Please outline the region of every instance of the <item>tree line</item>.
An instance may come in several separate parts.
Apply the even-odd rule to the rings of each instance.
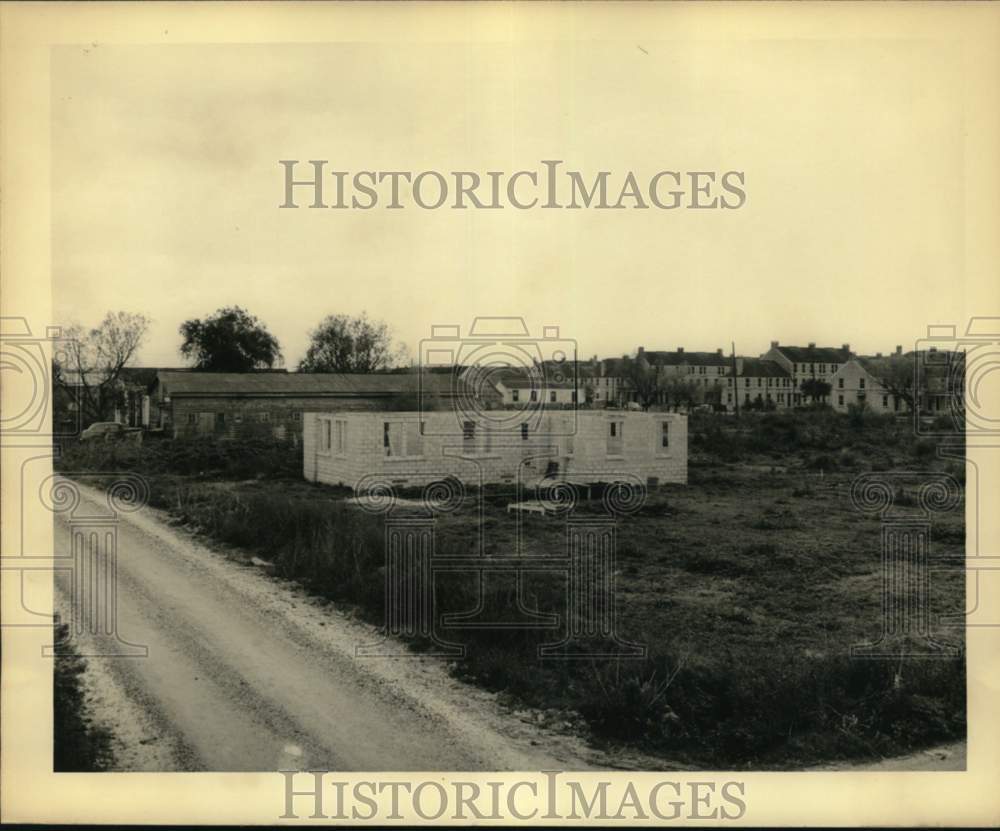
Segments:
[[[147,336],[152,321],[144,314],[121,311],[107,313],[98,325],[90,328],[75,324],[64,328],[64,340],[53,360],[53,382],[56,389],[68,394],[88,419],[101,420],[108,417],[118,403],[124,372],[134,361]],[[179,325],[181,340],[179,352],[193,370],[211,372],[247,372],[274,369],[285,365],[281,345],[262,320],[240,306],[226,306],[205,317],[186,320]],[[395,343],[389,326],[383,321],[370,319],[365,312],[357,316],[342,314],[327,315],[309,333],[309,346],[297,369],[301,372],[366,373],[385,371],[406,363],[406,347]]]

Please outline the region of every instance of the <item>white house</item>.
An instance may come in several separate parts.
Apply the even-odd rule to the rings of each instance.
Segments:
[[[582,403],[585,399],[585,387],[583,383],[575,383],[571,380],[560,381],[543,378],[535,379],[524,376],[519,377],[515,376],[496,381],[496,389],[501,394],[503,405],[517,407],[535,406],[539,404],[568,405]]]
[[[876,413],[888,413],[908,410],[906,403],[898,400],[856,359],[852,358],[840,367],[830,380],[831,386],[831,404],[837,411],[846,412],[851,405],[863,404]]]

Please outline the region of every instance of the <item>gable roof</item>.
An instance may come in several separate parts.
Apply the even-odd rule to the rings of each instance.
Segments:
[[[453,377],[442,375],[390,374],[386,373],[364,374],[336,373],[229,373],[174,371],[162,371],[157,374],[157,384],[165,395],[213,397],[221,396],[262,397],[292,396],[305,397],[360,397],[383,396],[422,392],[445,396],[461,394],[460,382],[453,382]]]
[[[794,363],[842,363],[847,361],[853,356],[850,351],[842,348],[809,346],[805,347],[780,345],[773,348],[783,354],[786,358]]]
[[[673,366],[691,365],[696,366],[724,366],[730,364],[731,358],[718,352],[688,351],[679,350],[675,351],[644,351],[641,356],[652,365]]]
[[[494,369],[488,373],[488,379],[494,383],[501,383],[508,389],[574,389],[582,386],[583,382],[582,374],[574,380],[574,368],[572,364],[567,365],[554,363],[533,369],[511,367]]]
[[[790,378],[791,376],[787,370],[775,361],[767,359],[746,357],[744,358],[738,358],[740,377],[748,376],[751,377],[775,377]]]

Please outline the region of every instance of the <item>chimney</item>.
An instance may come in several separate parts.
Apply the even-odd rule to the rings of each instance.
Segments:
[[[809,348],[815,348],[816,344],[815,342],[809,342],[808,345]]]
[[[723,349],[721,348],[717,348],[716,353],[718,356],[722,356],[723,354]]]
[[[777,348],[779,345],[779,341],[777,340],[772,340],[771,343],[771,348]]]
[[[880,352],[877,352],[876,354],[876,358],[882,358],[883,356],[884,355]]]
[[[850,352],[850,344],[845,342],[842,346],[843,351],[848,352]]]
[[[637,356],[640,356],[644,354],[644,347],[642,346],[638,346],[637,352]]]
[[[678,347],[677,352],[679,354],[683,354],[684,352],[684,348],[682,347]]]
[[[902,353],[902,347],[901,345],[897,345],[895,350],[895,354],[897,355],[901,355]]]

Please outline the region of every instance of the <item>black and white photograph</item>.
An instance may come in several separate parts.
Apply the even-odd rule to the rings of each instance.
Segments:
[[[989,778],[997,679],[996,465],[1000,354],[996,181],[997,7],[990,4],[447,4],[13,4],[5,4],[0,60],[42,76],[5,87],[3,376],[4,792],[19,821],[74,821],[58,802],[33,814],[16,762],[27,698],[44,714],[34,788],[112,789],[120,803],[79,813],[113,822],[560,823],[889,823],[922,809],[910,822],[985,824],[999,816],[983,791],[960,813],[945,790]],[[168,773],[183,773],[154,815],[137,807]],[[747,19],[746,31],[731,29],[713,5]],[[783,787],[799,807],[771,808]],[[45,143],[28,156],[29,126]]]

